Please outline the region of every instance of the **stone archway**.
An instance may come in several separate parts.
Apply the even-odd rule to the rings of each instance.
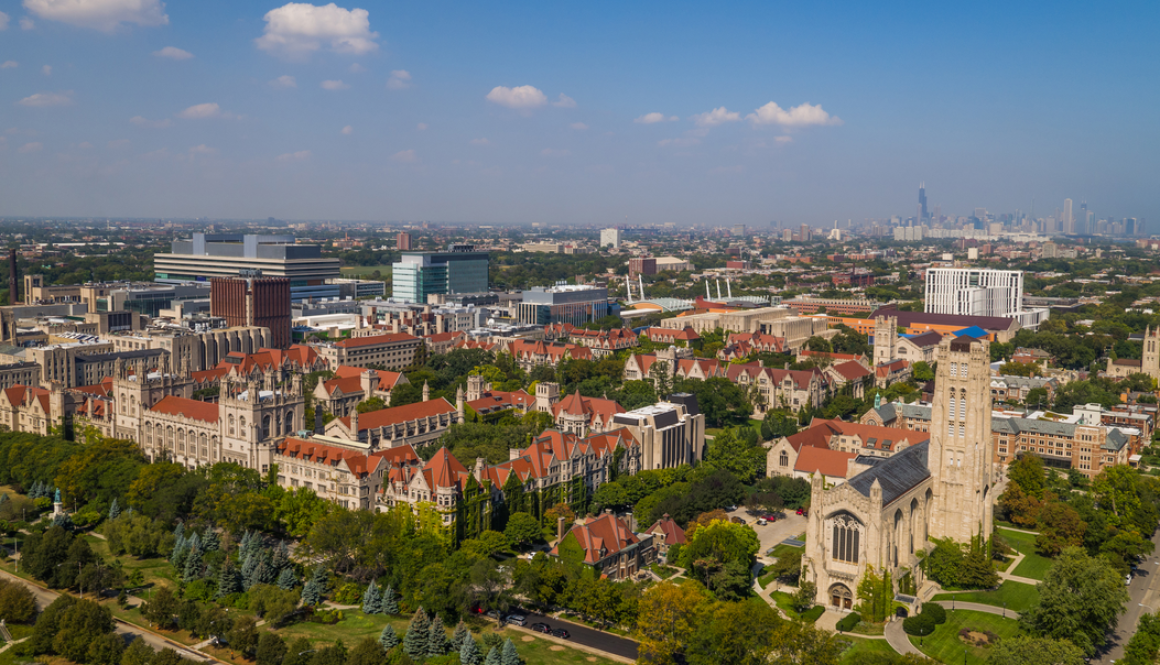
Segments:
[[[828,589],[828,595],[831,607],[847,610],[852,609],[853,603],[853,594],[847,585],[840,583],[835,583]]]

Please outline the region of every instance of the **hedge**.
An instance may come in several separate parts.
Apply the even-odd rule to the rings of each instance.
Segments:
[[[947,619],[947,614],[945,608],[938,604],[931,602],[923,605],[921,612],[921,614],[929,616],[936,625],[940,625],[945,623]]]
[[[849,614],[837,622],[836,627],[841,632],[849,632],[861,622],[862,618],[860,614],[856,612]]]
[[[903,621],[903,629],[907,634],[915,636],[927,636],[934,632],[937,625],[930,615],[924,614],[919,614],[914,616],[908,617]]]

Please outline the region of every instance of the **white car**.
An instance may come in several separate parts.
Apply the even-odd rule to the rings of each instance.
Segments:
[[[1129,574],[1126,577],[1126,585],[1129,586],[1132,580],[1132,576],[1133,575]]]

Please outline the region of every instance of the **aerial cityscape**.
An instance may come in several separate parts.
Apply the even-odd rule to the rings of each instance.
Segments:
[[[0,0],[0,462],[0,665],[958,665],[1160,664],[1160,324],[1160,210],[1155,196],[1160,137],[1154,122],[1160,61],[1149,52],[1160,6],[789,7],[770,4],[396,5],[133,0]]]

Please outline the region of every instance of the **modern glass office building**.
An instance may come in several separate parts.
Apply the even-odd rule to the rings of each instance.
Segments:
[[[392,265],[393,300],[410,303],[427,303],[427,297],[433,294],[479,293],[488,291],[489,253],[477,252],[472,245],[451,245],[446,252],[404,252],[399,261]]]

